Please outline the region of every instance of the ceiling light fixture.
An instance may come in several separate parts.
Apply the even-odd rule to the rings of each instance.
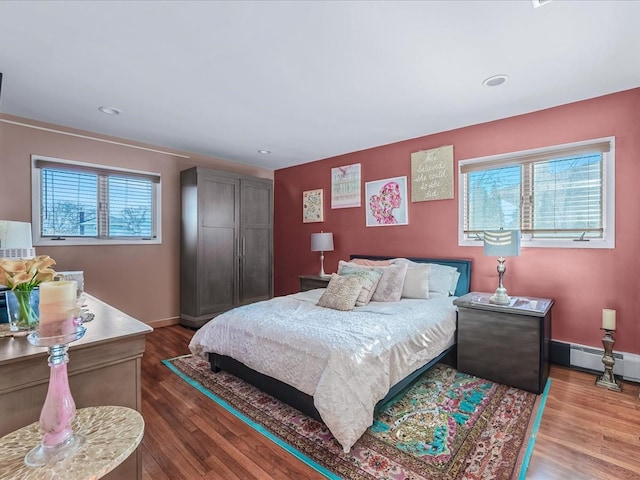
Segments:
[[[262,149],[258,150],[258,153],[263,154],[268,154],[273,153],[269,150],[265,149]]]
[[[100,106],[98,109],[103,113],[109,115],[118,115],[122,113],[120,109],[113,107]]]
[[[483,86],[490,87],[494,87],[499,86],[505,83],[509,77],[508,75],[503,74],[499,74],[497,75],[491,76],[485,79],[482,83]]]
[[[531,0],[533,8],[537,8],[546,4],[550,3],[553,0]]]

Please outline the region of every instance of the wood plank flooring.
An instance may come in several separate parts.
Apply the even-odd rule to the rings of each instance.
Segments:
[[[156,329],[148,337],[142,364],[142,404],[146,427],[142,446],[143,480],[178,480],[215,479],[234,480],[307,479],[312,480],[325,478],[246,425],[172,373],[160,360],[188,353],[188,344],[195,331],[175,325]],[[551,372],[552,383],[526,480],[615,480],[640,479],[640,414],[639,385],[625,382],[622,394],[594,386],[594,375],[553,365]]]

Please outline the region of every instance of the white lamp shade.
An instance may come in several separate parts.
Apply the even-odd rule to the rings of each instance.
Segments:
[[[32,239],[31,224],[28,222],[23,222],[0,220],[0,258],[31,258],[35,256],[35,250],[32,244]]]
[[[501,230],[497,231],[484,231],[484,256],[490,256],[501,257],[516,256],[520,256],[520,232],[517,230]]]
[[[320,233],[311,233],[311,251],[334,251],[333,233],[322,232]]]

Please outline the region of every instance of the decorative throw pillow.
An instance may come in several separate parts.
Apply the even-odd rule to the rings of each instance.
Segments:
[[[342,268],[340,275],[345,276],[354,275],[361,279],[362,289],[356,301],[356,306],[366,306],[370,301],[381,277],[383,273],[379,270],[365,270],[347,266]]]
[[[405,275],[407,268],[406,264],[383,266],[361,266],[350,262],[340,261],[339,263],[338,272],[340,275],[345,267],[349,267],[366,270],[380,270],[382,275],[375,290],[371,299],[372,301],[389,302],[399,301],[401,298]]]
[[[408,268],[406,272],[404,284],[403,286],[402,297],[404,298],[429,299],[429,274],[430,268],[429,264],[424,266],[419,266]]]
[[[334,273],[331,278],[324,292],[317,303],[318,306],[339,310],[346,311],[352,310],[359,295],[362,288],[361,280],[356,276],[340,276]]]
[[[358,258],[350,259],[350,263],[353,263],[364,266],[387,266],[391,265],[391,261],[389,260],[374,260]]]
[[[386,267],[377,267],[383,269],[383,275],[380,280],[372,297],[372,301],[389,302],[395,302],[401,299],[404,282],[407,269],[407,265],[391,265]]]

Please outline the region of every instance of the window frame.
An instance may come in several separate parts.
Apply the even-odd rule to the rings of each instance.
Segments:
[[[560,159],[563,152],[568,149],[577,149],[600,143],[609,142],[609,151],[602,153],[603,171],[602,193],[603,238],[592,238],[587,241],[577,241],[573,239],[533,238],[531,234],[522,233],[521,246],[524,247],[602,249],[615,249],[615,136],[595,139],[546,147],[462,160],[458,161],[458,246],[483,246],[481,239],[468,237],[464,231],[466,198],[465,193],[465,175],[462,171],[464,166],[486,163],[488,169],[510,164],[519,164],[518,158],[537,156],[544,156],[551,157],[556,153]]]
[[[86,245],[135,245],[162,244],[162,179],[159,173],[128,169],[85,162],[75,161],[37,155],[31,155],[31,166],[32,234],[34,246],[63,246]],[[73,171],[91,172],[103,175],[142,177],[153,179],[152,204],[152,227],[153,235],[149,238],[116,237],[110,238],[106,236],[90,237],[80,237],[74,236],[53,238],[41,235],[41,206],[42,168],[37,165],[39,161],[49,164],[59,164],[65,169]]]

